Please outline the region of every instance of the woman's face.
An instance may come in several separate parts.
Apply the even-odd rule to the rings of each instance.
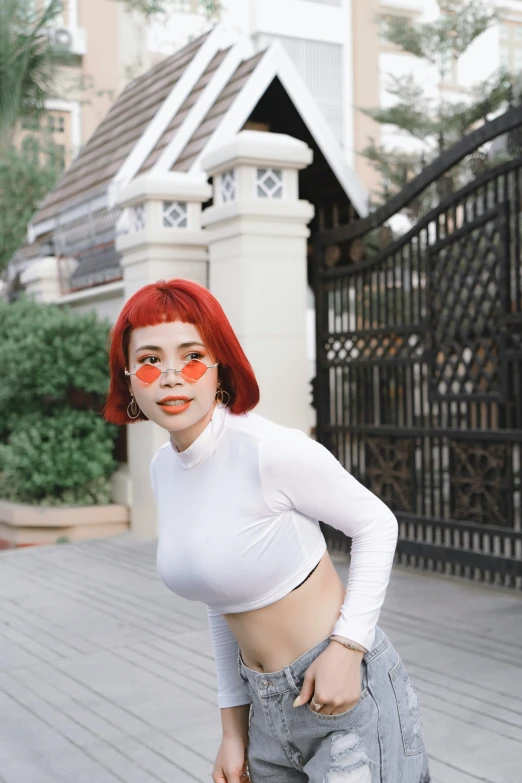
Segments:
[[[218,367],[209,369],[196,381],[187,380],[182,374],[173,372],[163,373],[149,385],[133,375],[128,378],[138,406],[148,418],[171,433],[171,439],[180,451],[188,447],[210,421],[215,405],[215,397],[218,381]],[[172,321],[135,329],[131,332],[129,347],[129,369],[132,374],[144,364],[159,365],[160,369],[180,369],[191,359],[200,359],[206,365],[216,364],[216,358],[209,353],[195,325],[180,321]],[[181,408],[161,402],[170,397],[180,397],[189,401],[188,406],[182,404]]]

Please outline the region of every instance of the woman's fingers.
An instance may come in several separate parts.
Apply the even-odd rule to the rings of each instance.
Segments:
[[[246,769],[246,761],[245,764],[241,769],[236,769],[230,770],[226,773],[226,777],[223,779],[223,783],[242,783],[251,783],[248,773]],[[221,783],[221,779],[218,779],[217,783]]]

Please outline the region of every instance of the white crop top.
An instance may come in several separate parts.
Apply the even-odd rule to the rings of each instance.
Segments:
[[[181,597],[206,603],[216,665],[219,708],[250,703],[237,669],[238,644],[222,615],[264,607],[283,597],[303,581],[325,553],[326,544],[318,519],[352,537],[351,562],[345,600],[332,631],[371,649],[376,625],[391,571],[397,538],[398,523],[389,508],[342,467],[332,453],[301,431],[279,425],[253,412],[237,416],[223,406],[217,406],[210,422],[188,449],[178,453],[169,439],[156,453],[150,465],[151,482],[158,508],[159,538],[157,552],[157,572],[166,586]]]

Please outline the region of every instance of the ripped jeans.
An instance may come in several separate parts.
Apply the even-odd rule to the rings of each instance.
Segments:
[[[238,669],[252,702],[250,711],[247,759],[252,783],[388,783],[429,783],[430,777],[427,755],[421,735],[421,718],[418,698],[402,662],[385,633],[377,626],[373,648],[365,654],[361,665],[362,691],[359,701],[348,711],[331,716],[318,713],[308,704],[293,708],[292,704],[301,689],[306,669],[329,645],[328,637],[309,650],[291,664],[278,672],[257,672],[245,666],[239,650]]]

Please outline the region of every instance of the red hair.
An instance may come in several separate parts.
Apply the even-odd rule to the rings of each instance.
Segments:
[[[223,388],[231,396],[227,406],[233,414],[245,413],[255,407],[259,401],[259,388],[252,368],[220,304],[210,291],[198,283],[180,278],[175,278],[168,281],[163,280],[143,286],[126,302],[109,334],[109,348],[110,383],[106,401],[101,412],[108,422],[121,425],[149,419],[142,412],[135,420],[128,417],[127,408],[131,399],[128,376],[123,373],[128,364],[128,354],[131,330],[137,328],[154,325],[167,321],[179,321],[192,324],[198,329],[203,341],[219,365],[218,376]]]

